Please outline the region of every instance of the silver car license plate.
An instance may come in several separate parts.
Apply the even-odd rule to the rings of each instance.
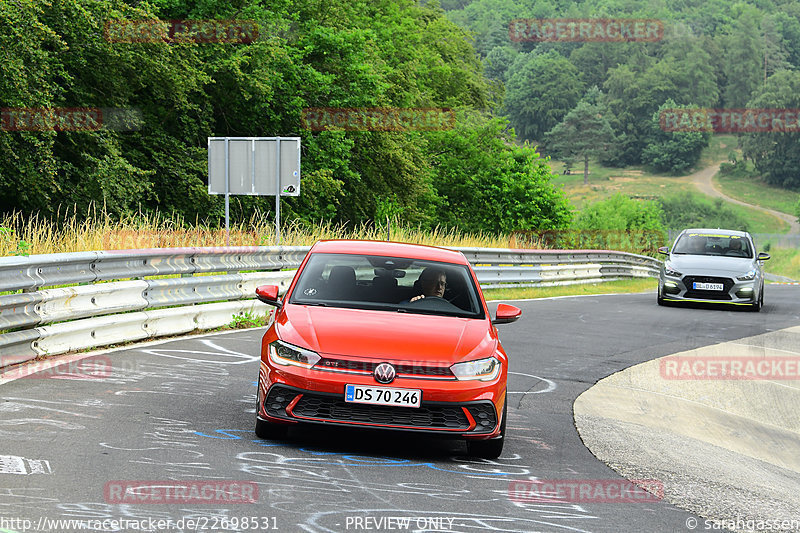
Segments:
[[[720,283],[713,283],[693,282],[693,290],[701,290],[720,291],[724,290],[724,285]]]

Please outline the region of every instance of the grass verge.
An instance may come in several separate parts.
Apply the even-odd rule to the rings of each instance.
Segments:
[[[800,250],[783,248],[771,248],[768,252],[772,258],[765,263],[765,270],[770,273],[790,278],[794,280],[800,280]]]
[[[0,256],[129,249],[196,247],[215,247],[229,245],[224,228],[211,227],[200,221],[189,224],[178,216],[169,217],[141,214],[116,220],[105,214],[89,212],[85,218],[74,213],[58,224],[35,216],[27,218],[18,213],[0,216]],[[509,235],[471,234],[437,227],[430,230],[393,223],[389,236],[394,241],[440,246],[495,247],[509,247]],[[308,246],[319,240],[348,238],[370,240],[387,240],[387,226],[367,224],[351,227],[325,222],[313,226],[297,223],[289,223],[282,230],[280,244],[284,246]],[[274,224],[263,215],[256,215],[246,222],[231,225],[229,246],[274,246],[276,242]]]
[[[800,197],[800,193],[772,186],[757,178],[717,174],[714,178],[714,185],[726,195],[747,203],[793,215]]]
[[[490,289],[483,290],[484,295],[487,300],[509,300],[542,298],[563,296],[592,295],[618,293],[635,293],[656,290],[658,281],[654,278],[646,278],[642,279],[635,279],[595,283],[560,286]]]

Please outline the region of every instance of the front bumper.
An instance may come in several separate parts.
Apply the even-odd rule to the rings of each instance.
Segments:
[[[310,391],[278,384],[271,387],[262,406],[262,418],[272,421],[299,422],[346,426],[358,426],[400,430],[439,433],[455,433],[461,435],[491,435],[499,423],[493,402],[486,400],[467,402],[423,402],[419,408],[372,405],[345,402],[342,395]]]
[[[328,372],[313,369],[276,369],[262,361],[259,379],[258,418],[274,423],[307,423],[350,427],[354,426],[429,433],[481,439],[496,437],[500,431],[500,415],[504,407],[506,372],[504,368],[499,377],[491,382],[423,379],[398,379],[386,386],[422,390],[422,399],[420,407],[387,406],[344,402],[345,384],[377,385],[370,375]]]
[[[752,280],[740,281],[734,277],[691,275],[685,275],[681,278],[669,277],[662,274],[659,280],[659,295],[666,301],[681,301],[718,304],[741,305],[752,305],[758,302],[760,294],[761,281],[758,277]],[[694,288],[696,283],[714,283],[723,285],[723,290],[701,290]]]

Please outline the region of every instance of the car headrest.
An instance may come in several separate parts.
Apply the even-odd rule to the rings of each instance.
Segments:
[[[356,282],[356,277],[354,269],[349,266],[336,266],[331,269],[328,280],[329,285],[344,286],[354,286]]]

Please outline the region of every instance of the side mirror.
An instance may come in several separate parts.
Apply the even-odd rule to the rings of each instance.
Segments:
[[[522,313],[522,310],[514,306],[506,304],[500,303],[497,308],[496,317],[491,323],[496,325],[501,324],[511,323],[519,319]]]
[[[771,256],[767,253],[763,252],[759,252],[757,256],[757,260],[762,261],[769,260]]]
[[[668,255],[669,253],[669,248],[665,246],[664,247],[660,247],[657,249],[658,253],[665,255]]]
[[[257,299],[267,304],[280,308],[282,303],[278,295],[279,291],[279,287],[276,285],[264,285],[256,288],[256,293]]]

